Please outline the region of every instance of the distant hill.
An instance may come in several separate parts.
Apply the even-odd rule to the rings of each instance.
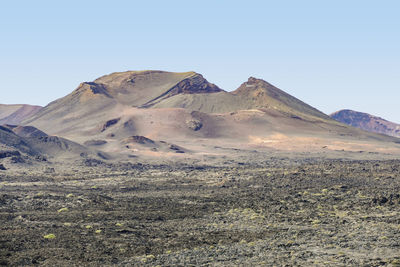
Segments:
[[[36,128],[32,126],[24,126],[10,125],[7,124],[2,126],[12,131],[16,134],[21,137],[44,137],[48,136],[47,134]]]
[[[27,163],[28,165],[32,162],[41,162],[48,159],[57,161],[65,159],[70,159],[74,160],[79,159],[81,155],[88,155],[93,154],[85,147],[69,140],[55,136],[49,136],[43,132],[31,126],[16,126],[4,125],[0,127],[0,163],[4,164],[5,161],[8,166],[15,164],[23,164]]]
[[[0,125],[2,124],[6,124],[19,125],[22,121],[31,116],[32,116],[42,109],[42,107],[40,106],[27,105],[23,104],[11,105],[0,104]]]
[[[388,121],[382,118],[365,113],[351,110],[341,110],[334,113],[329,116],[338,121],[361,129],[366,131],[383,134],[396,137],[400,137],[400,125],[393,122]]]

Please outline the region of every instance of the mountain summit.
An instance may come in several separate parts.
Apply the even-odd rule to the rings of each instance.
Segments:
[[[242,101],[245,100],[249,103],[247,108],[271,108],[290,113],[300,113],[322,118],[327,119],[326,115],[314,108],[265,81],[261,79],[250,77],[247,82],[243,83],[239,88],[232,92],[235,95],[239,96]]]
[[[91,122],[106,121],[110,120],[122,110],[126,113],[132,112],[132,108],[148,109],[183,108],[187,110],[213,114],[218,113],[236,112],[242,110],[264,109],[298,118],[317,118],[325,120],[330,118],[321,112],[293,97],[263,80],[251,77],[236,90],[232,92],[226,92],[208,81],[200,74],[193,72],[176,73],[161,71],[129,71],[125,72],[118,72],[103,76],[91,82],[83,82],[70,94],[51,103],[25,121],[26,125],[31,124],[47,132],[60,134],[72,131],[81,123],[87,126]]]
[[[104,152],[131,155],[141,152],[153,155],[157,153],[188,153],[192,152],[215,153],[216,142],[223,147],[240,147],[244,149],[251,149],[255,147],[265,147],[277,149],[320,149],[332,146],[332,149],[361,149],[362,145],[354,145],[361,140],[381,140],[394,143],[394,139],[383,137],[345,126],[300,100],[292,96],[263,80],[251,77],[232,92],[228,92],[209,82],[200,74],[193,72],[183,72],[179,73],[160,71],[128,71],[109,74],[90,82],[81,83],[76,89],[66,96],[50,103],[34,115],[23,121],[23,125],[31,125],[49,134],[63,137],[78,143],[93,146]],[[332,140],[341,140],[345,137],[354,141],[351,145],[343,145],[343,141],[337,141],[337,146]],[[136,140],[148,140],[143,143]]]
[[[203,93],[210,93],[222,91],[221,89],[205,80],[202,75],[194,72],[175,73],[160,71],[129,71],[125,72],[114,73],[100,77],[92,82],[87,82],[81,83],[79,87],[75,90],[73,94],[80,95],[81,99],[85,100],[91,97],[101,96],[114,99],[120,103],[129,105],[138,106],[145,105],[150,106],[152,102],[160,101],[164,99],[180,93],[186,94]]]

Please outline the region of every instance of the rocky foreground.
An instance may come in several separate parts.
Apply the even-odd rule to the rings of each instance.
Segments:
[[[28,173],[0,174],[0,265],[89,266],[111,265],[130,266],[170,266],[205,265],[228,266],[239,265],[314,266],[400,266],[400,161],[318,161],[312,160],[290,161],[283,159],[276,159],[263,166],[210,167],[206,166],[189,167],[185,166],[151,166],[137,165],[123,168],[101,167],[73,169],[69,172],[37,174]]]

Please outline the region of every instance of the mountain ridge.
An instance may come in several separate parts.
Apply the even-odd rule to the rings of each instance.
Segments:
[[[32,125],[47,132],[58,134],[54,129],[70,131],[74,126],[74,122],[84,119],[105,117],[114,110],[127,113],[130,108],[151,109],[161,109],[182,108],[192,111],[207,113],[225,113],[264,108],[280,112],[286,116],[297,118],[324,120],[331,120],[328,116],[286,93],[265,81],[251,77],[236,90],[232,92],[228,92],[209,82],[200,74],[193,72],[185,72],[177,73],[161,71],[128,71],[111,73],[98,78],[91,82],[83,82],[71,93],[50,103],[38,112],[22,123],[26,125]],[[49,126],[48,121],[58,122],[59,127]],[[114,118],[108,117],[103,120],[107,121]]]
[[[329,115],[334,119],[342,123],[364,130],[370,132],[382,134],[395,137],[400,137],[400,124],[394,123],[377,116],[362,112],[360,112],[348,109],[344,109],[333,113]]]
[[[98,78],[91,82],[83,82],[69,94],[52,102],[28,119],[24,120],[22,124],[26,126],[33,126],[51,135],[57,135],[81,144],[93,145],[102,152],[129,158],[140,155],[163,157],[169,157],[175,153],[187,155],[222,153],[215,147],[237,147],[244,150],[255,149],[267,149],[306,151],[310,150],[323,151],[324,149],[335,150],[345,149],[362,150],[371,142],[383,151],[394,149],[392,145],[397,139],[363,131],[340,123],[318,110],[267,82],[261,79],[251,77],[232,92],[228,92],[209,82],[200,74],[193,72],[134,71],[112,73]],[[133,142],[127,144],[122,140],[129,140],[133,135],[154,141],[145,145]]]

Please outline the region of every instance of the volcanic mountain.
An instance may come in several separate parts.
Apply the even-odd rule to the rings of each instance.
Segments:
[[[383,149],[390,148],[397,139],[369,133],[341,124],[323,113],[261,79],[251,77],[236,90],[228,92],[209,82],[200,74],[193,72],[176,73],[161,71],[129,71],[109,74],[90,82],[81,83],[72,93],[51,103],[29,118],[23,121],[23,125],[31,125],[49,134],[61,136],[82,144],[95,145],[97,149],[110,153],[125,154],[131,156],[142,152],[153,156],[165,153],[220,153],[219,148],[235,148],[247,150],[258,149],[298,150],[329,149],[335,150],[339,149],[360,150],[366,142],[383,142]],[[128,142],[125,140],[152,140],[145,142]]]
[[[149,108],[165,99],[178,94],[212,93],[222,91],[216,86],[208,82],[200,75],[192,72],[182,73],[171,73],[159,71],[142,71],[138,72],[132,71],[131,72],[115,73],[101,77],[93,82],[85,82],[80,84],[78,88],[68,95],[49,104],[42,110],[29,119],[24,121],[25,124],[30,124],[38,126],[48,132],[57,132],[61,133],[72,132],[81,127],[81,123],[84,128],[89,128],[89,124],[96,125],[104,121],[105,127],[107,127],[108,121],[121,114],[122,110],[137,108],[138,109]]]
[[[383,134],[396,137],[400,137],[400,125],[386,120],[382,118],[365,113],[355,111],[351,110],[341,110],[330,115],[333,119],[351,126],[359,128],[366,131]]]
[[[22,121],[27,118],[32,116],[40,110],[43,108],[40,106],[24,105],[26,104],[16,105],[10,105],[0,104],[0,125],[3,124],[13,124],[18,125]]]

